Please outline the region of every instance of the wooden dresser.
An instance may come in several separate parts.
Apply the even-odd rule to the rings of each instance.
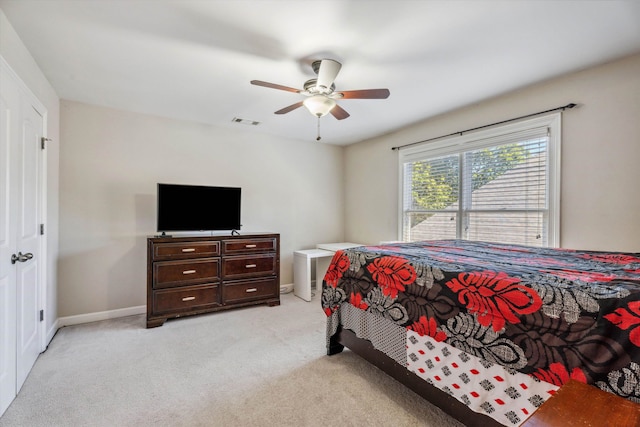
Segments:
[[[167,319],[259,304],[280,305],[279,272],[279,234],[261,233],[240,235],[181,237],[151,237],[147,239],[147,328],[162,326]]]

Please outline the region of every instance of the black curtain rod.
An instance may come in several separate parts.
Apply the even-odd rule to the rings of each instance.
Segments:
[[[518,117],[486,125],[465,130],[456,132],[449,134],[436,137],[411,143],[399,146],[393,147],[392,146],[392,150],[397,150],[411,146],[444,138],[454,136],[461,136],[465,133],[497,125],[519,120],[543,114],[568,109],[574,108],[578,104],[572,103],[567,104],[567,105],[543,111]]]

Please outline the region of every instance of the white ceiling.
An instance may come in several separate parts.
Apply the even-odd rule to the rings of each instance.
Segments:
[[[341,122],[329,115],[321,119],[322,143],[343,145],[380,135],[421,120],[523,86],[640,51],[640,1],[525,1],[339,0],[333,1],[289,0],[0,0],[1,8],[61,98],[91,104],[238,129],[306,141],[315,141],[317,120],[302,107],[282,116],[273,112],[303,99],[299,94],[250,85],[249,81],[255,79],[297,88],[314,75],[309,60],[330,57],[344,64],[335,82],[337,90],[388,88],[392,94],[385,100],[343,100],[338,103],[352,115]],[[234,116],[262,122],[256,127],[231,122]]]

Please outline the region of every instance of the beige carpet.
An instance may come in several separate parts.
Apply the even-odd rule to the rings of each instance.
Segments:
[[[325,355],[325,318],[316,296],[310,304],[291,294],[285,294],[279,307],[262,306],[173,320],[158,328],[145,330],[144,315],[61,328],[45,353],[41,354],[18,396],[0,420],[0,426],[374,426],[459,426],[461,425],[379,370],[349,351],[330,357]]]

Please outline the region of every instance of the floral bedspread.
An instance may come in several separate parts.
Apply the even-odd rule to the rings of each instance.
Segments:
[[[530,247],[459,240],[443,240],[352,248],[336,253],[324,278],[322,305],[328,317],[345,301],[369,313],[375,313],[422,336],[427,336],[485,360],[559,386],[572,379],[595,385],[602,389],[640,403],[640,253],[602,252]]]

